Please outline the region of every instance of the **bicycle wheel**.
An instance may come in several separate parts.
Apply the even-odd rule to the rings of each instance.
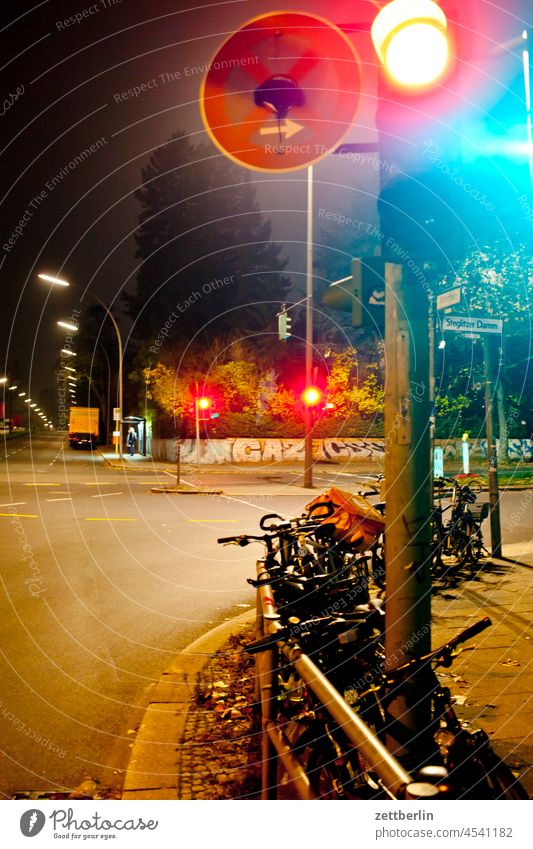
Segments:
[[[468,554],[473,572],[481,559],[483,554],[483,541],[478,531],[470,539],[468,549]]]
[[[461,567],[468,561],[469,557],[471,530],[471,526],[465,516],[461,516],[457,521],[452,531],[450,538],[450,542],[451,552],[456,561],[457,566]]]
[[[447,764],[452,782],[456,779],[459,790],[459,798],[473,800],[487,800],[508,799],[513,800],[528,799],[528,794],[518,779],[507,765],[492,749],[486,732],[479,730],[472,733],[465,730],[458,738],[456,748]]]

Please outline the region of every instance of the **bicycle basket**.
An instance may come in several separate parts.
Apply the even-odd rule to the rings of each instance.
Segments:
[[[325,507],[323,511],[325,517],[321,527],[332,529],[332,536],[334,540],[362,551],[366,550],[375,543],[380,534],[384,532],[385,526],[384,516],[377,510],[362,496],[353,494],[335,487],[331,488],[306,505],[306,510],[310,510],[315,503],[326,501],[331,501],[335,509],[332,515],[326,516]],[[321,510],[314,512],[315,517],[320,518]]]

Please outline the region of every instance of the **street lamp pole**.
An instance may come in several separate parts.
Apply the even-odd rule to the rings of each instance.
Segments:
[[[307,171],[307,242],[306,265],[306,334],[305,357],[305,384],[308,388],[313,381],[313,166],[309,165]],[[312,413],[310,405],[305,405],[304,464],[304,488],[313,488],[312,426]]]
[[[123,459],[122,433],[121,428],[123,413],[123,346],[119,326],[109,307],[93,292],[88,292],[100,305],[104,310],[113,325],[117,338],[119,359],[118,360],[118,396],[119,418],[119,429],[120,433],[119,440],[119,459]],[[39,278],[52,284],[67,286],[71,285],[77,289],[83,288],[77,284],[72,284],[59,278],[44,274],[38,274]]]

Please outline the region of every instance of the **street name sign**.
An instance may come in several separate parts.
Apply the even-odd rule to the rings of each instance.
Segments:
[[[283,172],[301,169],[320,160],[337,147],[354,122],[359,105],[362,86],[362,66],[354,47],[341,30],[328,20],[308,13],[282,11],[261,15],[250,20],[224,42],[209,64],[200,92],[200,105],[203,122],[214,144],[232,160],[253,170]]]
[[[452,331],[470,334],[488,333],[501,335],[503,326],[503,320],[489,317],[473,316],[452,316],[446,315],[441,320],[441,326],[443,331]]]
[[[456,288],[448,290],[438,295],[436,301],[437,310],[445,309],[461,302],[461,288],[456,286]]]

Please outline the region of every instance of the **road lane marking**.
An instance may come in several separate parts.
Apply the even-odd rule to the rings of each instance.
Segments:
[[[23,505],[27,503],[28,502],[11,502],[13,503],[8,503],[0,504],[0,508],[1,507],[22,506]]]
[[[122,492],[114,492],[112,493],[108,493],[91,495],[91,497],[96,498],[100,498],[119,495],[125,494]]]
[[[83,482],[85,486],[109,486],[116,485],[114,482]]]
[[[121,521],[126,522],[133,522],[138,521],[134,518],[130,518],[114,517],[115,518],[107,517],[90,517],[85,519],[85,521],[104,521],[117,522]]]
[[[214,518],[212,519],[188,519],[185,521],[192,523],[220,523],[224,522],[228,523],[239,523],[240,520],[234,519],[218,519]]]
[[[0,513],[0,516],[8,517],[29,518],[38,518],[40,517],[36,514],[28,514],[8,513]]]
[[[52,502],[63,501],[72,500],[72,497],[60,497],[62,498],[57,498],[49,499],[45,500],[49,503]]]
[[[25,483],[24,486],[32,487],[56,486],[60,486],[62,484],[56,483]]]

